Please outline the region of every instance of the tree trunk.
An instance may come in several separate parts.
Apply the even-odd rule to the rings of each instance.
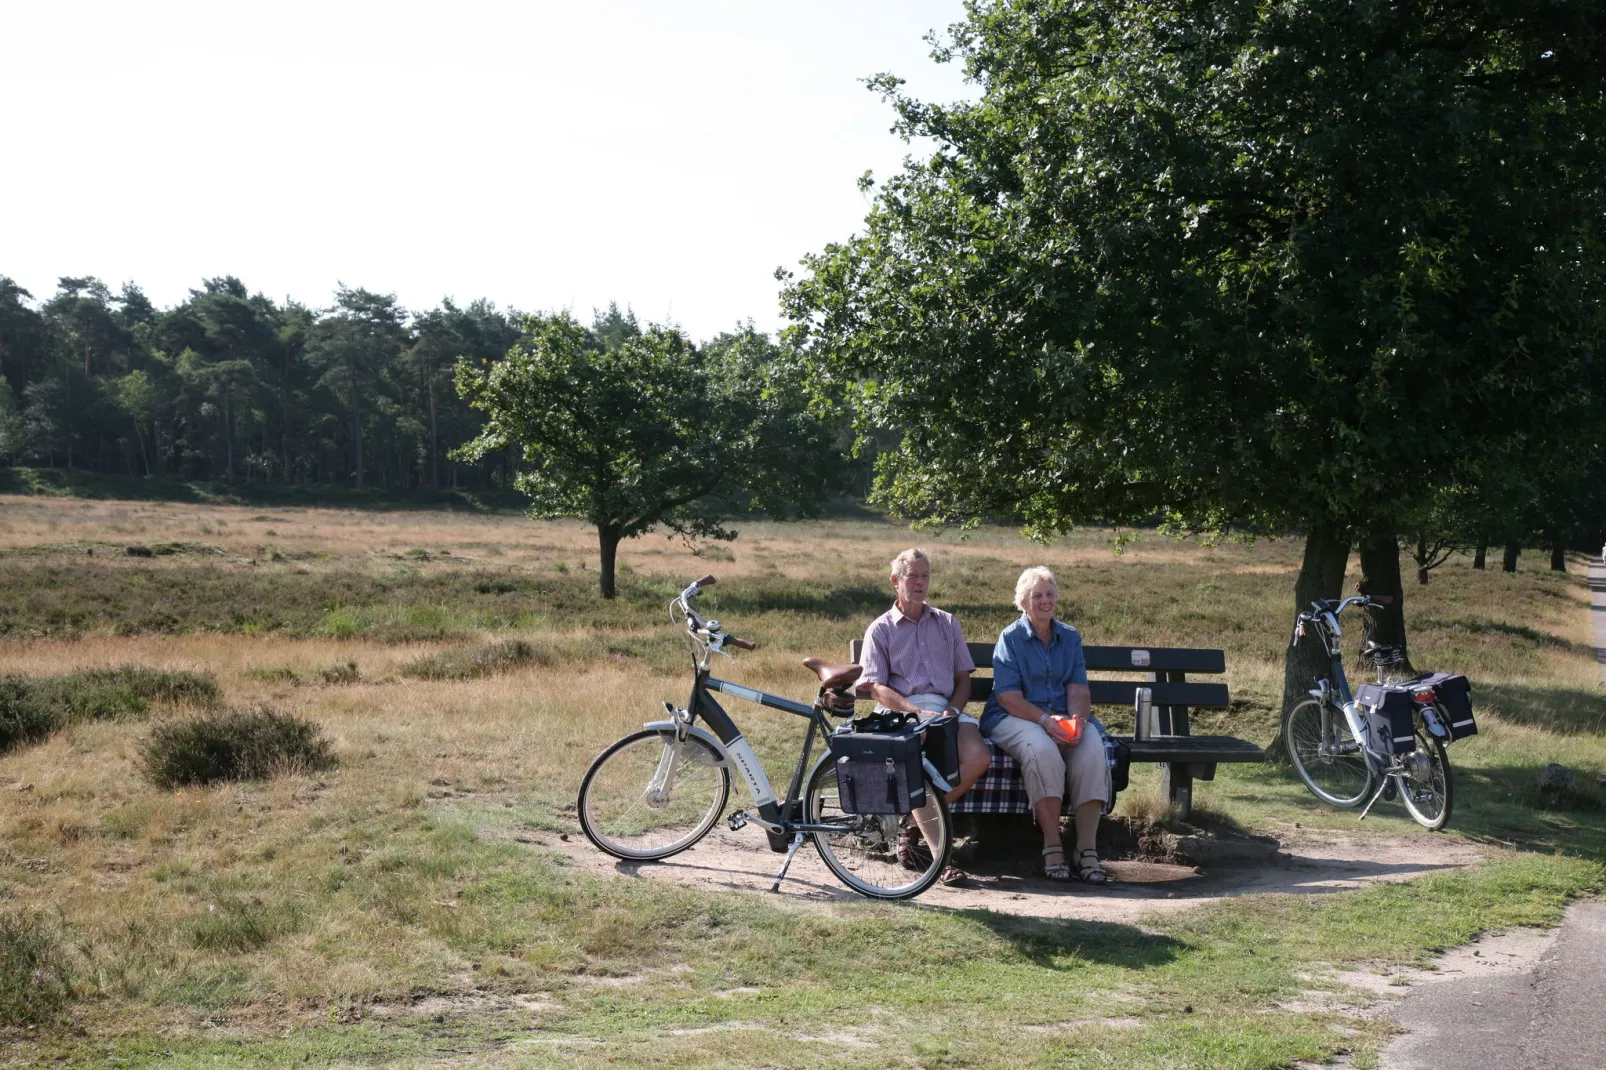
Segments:
[[[429,386],[430,456],[430,486],[432,490],[439,490],[438,463],[438,437],[436,403],[436,386],[432,377]]]
[[[358,490],[363,489],[364,483],[362,425],[360,415],[360,401],[354,369],[351,382],[353,418],[355,462],[355,485]]]
[[[1296,613],[1308,611],[1312,602],[1321,599],[1331,599],[1340,597],[1349,553],[1349,535],[1339,524],[1329,521],[1312,523],[1307,533],[1301,570],[1296,580],[1294,595]],[[1328,661],[1320,643],[1309,636],[1297,646],[1290,646],[1286,652],[1283,703],[1284,712],[1303,699],[1319,679],[1328,673]],[[1277,735],[1267,751],[1269,759],[1279,762],[1286,761],[1286,751],[1280,719]]]
[[[1519,556],[1521,551],[1520,543],[1508,542],[1505,546],[1503,555],[1502,570],[1509,573],[1516,573]]]
[[[1361,537],[1358,548],[1361,574],[1356,593],[1390,596],[1393,600],[1391,605],[1368,607],[1364,612],[1362,634],[1363,643],[1367,641],[1398,646],[1408,657],[1402,668],[1410,672],[1404,609],[1403,585],[1400,567],[1400,552],[1395,530],[1390,525],[1373,528]]]
[[[1479,543],[1476,548],[1472,567],[1477,570],[1484,570],[1486,566],[1486,557],[1487,545],[1483,543]]]
[[[620,534],[617,528],[598,527],[600,558],[600,589],[603,598],[611,600],[615,597],[615,573],[618,544],[620,540]]]
[[[1417,583],[1424,586],[1429,584],[1428,553],[1425,536],[1419,533],[1416,542]]]
[[[146,477],[151,476],[151,467],[148,453],[147,453],[143,434],[137,418],[132,421],[135,430],[140,452],[140,455],[145,472]]]
[[[224,409],[224,430],[226,449],[226,479],[232,482],[235,477],[232,427],[231,382],[225,378],[223,391]]]
[[[1550,569],[1557,572],[1566,572],[1565,543],[1559,535],[1552,535],[1551,542]]]

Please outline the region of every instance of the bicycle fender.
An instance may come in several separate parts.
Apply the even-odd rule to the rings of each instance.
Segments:
[[[922,764],[933,785],[945,793],[954,789],[947,781],[938,771],[930,760],[922,754]]]
[[[644,723],[643,728],[650,730],[683,730],[689,735],[694,736],[711,747],[718,757],[718,767],[729,769],[731,762],[723,744],[711,733],[697,725],[688,725],[672,720],[659,720]]]

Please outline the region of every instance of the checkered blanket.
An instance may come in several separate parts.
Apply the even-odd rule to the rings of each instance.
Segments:
[[[951,806],[952,813],[1013,814],[1031,814],[1031,806],[1017,762],[989,738],[985,740],[993,759],[987,771],[973,788]],[[1112,748],[1107,745],[1106,753],[1112,769],[1116,760]],[[1062,812],[1069,814],[1071,810],[1068,801]],[[1106,809],[1113,805],[1113,798]]]

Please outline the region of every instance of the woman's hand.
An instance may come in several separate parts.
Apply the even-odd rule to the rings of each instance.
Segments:
[[[1061,745],[1074,746],[1080,742],[1083,730],[1082,718],[1055,714],[1044,716],[1040,723],[1051,738]]]

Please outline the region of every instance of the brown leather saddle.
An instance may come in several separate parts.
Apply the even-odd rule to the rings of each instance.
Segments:
[[[816,657],[808,657],[803,660],[803,664],[818,676],[823,691],[828,693],[824,705],[833,715],[845,717],[854,715],[855,694],[851,689],[863,671],[863,667],[855,664],[835,664]]]

